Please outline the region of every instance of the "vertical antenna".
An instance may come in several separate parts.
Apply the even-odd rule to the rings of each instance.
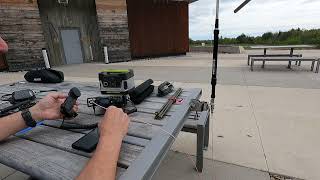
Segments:
[[[213,53],[213,57],[212,74],[211,84],[212,86],[211,103],[211,112],[213,112],[214,108],[216,94],[217,76],[218,57],[219,35],[219,11],[220,1],[218,0],[216,2],[216,15],[214,33],[214,40]]]

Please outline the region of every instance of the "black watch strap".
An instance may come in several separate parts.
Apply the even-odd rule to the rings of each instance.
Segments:
[[[37,123],[32,117],[31,112],[30,113],[29,109],[25,109],[27,110],[23,110],[21,114],[23,119],[24,119],[25,123],[28,127],[36,127]]]

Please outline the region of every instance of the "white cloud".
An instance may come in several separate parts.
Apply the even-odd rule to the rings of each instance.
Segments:
[[[233,10],[244,0],[221,0],[220,27],[221,32],[220,34],[225,37],[235,37],[243,33],[250,35],[261,35],[262,33],[270,31],[275,32],[281,30],[283,31],[299,27],[305,29],[320,28],[320,0],[253,0],[237,14],[233,14]],[[200,0],[190,5],[190,37],[193,39],[212,39],[212,34],[215,15],[215,0]]]

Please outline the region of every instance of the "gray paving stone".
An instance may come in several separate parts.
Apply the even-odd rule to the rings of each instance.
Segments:
[[[153,180],[193,180],[197,179],[208,180],[270,180],[270,177],[268,173],[261,171],[244,167],[238,166],[217,161],[209,160],[205,159],[204,164],[204,169],[202,174],[200,174],[201,178],[199,177],[194,169],[191,161],[186,154],[179,153],[170,151],[167,156],[160,166],[159,170],[156,173],[153,178]],[[192,156],[193,160],[196,159]]]
[[[234,165],[222,162],[216,161],[214,161],[213,167],[214,165],[213,172],[214,180],[270,180],[270,178],[269,173],[261,171],[254,169]]]
[[[11,175],[4,179],[5,180],[27,180],[31,177],[21,172],[17,171],[15,173]]]
[[[13,169],[9,167],[2,164],[0,164],[0,178],[1,180],[7,177],[15,172],[16,170]]]

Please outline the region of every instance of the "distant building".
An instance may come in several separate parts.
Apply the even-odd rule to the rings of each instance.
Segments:
[[[31,69],[44,66],[42,52],[42,48],[47,48],[50,63],[55,66],[67,64],[98,62],[105,62],[104,47],[107,47],[109,62],[129,61],[134,58],[149,57],[183,54],[189,51],[189,33],[188,10],[189,4],[195,0],[95,0],[0,0],[0,34],[8,43],[10,49],[6,56],[7,65],[11,71]]]

